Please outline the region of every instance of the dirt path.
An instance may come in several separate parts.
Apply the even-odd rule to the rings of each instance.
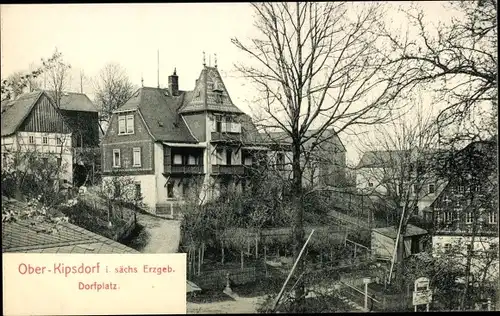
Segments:
[[[239,297],[232,301],[228,301],[207,303],[197,303],[187,302],[187,314],[205,314],[212,313],[216,314],[237,313],[257,313],[257,308],[261,302],[266,298],[262,297],[253,297],[249,298],[245,297]]]
[[[177,220],[169,220],[146,214],[137,213],[137,222],[142,228],[138,235],[134,237],[135,240],[131,242],[138,245],[137,247],[131,246],[144,253],[177,253],[180,240],[180,222]]]

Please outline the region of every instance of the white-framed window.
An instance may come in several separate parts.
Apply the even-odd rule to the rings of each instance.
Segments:
[[[120,115],[118,119],[118,135],[134,134],[134,116],[133,114],[130,114],[126,115]]]
[[[121,167],[121,156],[120,149],[113,149],[113,167],[117,168],[120,167]]]
[[[497,222],[497,212],[493,211],[490,211],[489,214],[489,224],[496,224]]]
[[[428,184],[428,193],[430,194],[434,194],[435,192],[435,184]]]
[[[176,165],[182,165],[182,155],[180,154],[174,154],[173,159],[173,164]]]
[[[127,134],[133,134],[134,132],[134,115],[127,115],[127,121],[126,125],[127,129]]]
[[[466,224],[472,224],[473,220],[473,216],[472,212],[468,211],[467,213],[466,211],[466,218],[465,220]]]
[[[368,182],[368,187],[370,187],[370,188],[374,186],[374,183],[372,182]]]
[[[62,145],[63,143],[62,137],[56,137],[56,144],[58,145]]]
[[[133,166],[136,167],[140,167],[141,165],[141,148],[139,147],[135,148],[133,148]]]
[[[30,144],[34,144],[35,142],[34,136],[28,136],[28,143]]]
[[[47,136],[43,136],[42,139],[42,144],[48,144],[48,137]]]
[[[197,160],[195,156],[191,155],[189,155],[188,158],[188,165],[197,165]]]

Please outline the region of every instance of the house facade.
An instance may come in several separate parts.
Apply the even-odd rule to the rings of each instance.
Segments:
[[[71,183],[73,179],[72,159],[73,161],[72,142],[72,136],[71,131],[60,112],[55,106],[50,97],[42,90],[23,94],[12,100],[3,101],[1,107],[1,136],[2,168],[17,161],[15,168],[23,167],[22,162],[16,157],[22,157],[26,158],[32,154],[43,160],[56,159],[58,165],[60,169],[58,173],[61,179]]]
[[[433,170],[433,161],[439,156],[435,151],[424,152],[416,149],[414,150],[402,150],[368,151],[364,153],[356,168],[356,188],[359,193],[367,195],[376,200],[382,200],[387,199],[396,201],[401,200],[401,203],[409,202],[416,207],[413,214],[424,218],[428,214],[429,208],[438,195],[444,188],[447,181],[437,176]]]
[[[72,133],[73,167],[74,181],[77,187],[94,178],[95,173],[99,173],[101,159],[100,155],[101,153],[99,145],[100,139],[99,113],[97,108],[86,94],[73,92],[64,92],[57,94],[53,91],[45,91],[54,101],[69,128],[71,129]]]
[[[244,164],[253,165],[252,157],[263,149],[255,145],[258,139],[258,133],[250,118],[234,105],[216,67],[204,66],[192,92],[179,90],[179,78],[175,72],[170,76],[168,89],[145,87],[138,89],[132,97],[112,115],[109,126],[103,139],[102,150],[103,181],[110,177],[127,176],[134,178],[144,203],[151,212],[175,216],[186,201],[205,202],[218,196],[226,190],[241,190],[245,171]]]
[[[290,167],[290,147],[285,143],[280,145],[280,150],[273,149],[269,140],[257,130],[250,117],[244,113],[233,103],[217,68],[204,65],[192,91],[179,90],[179,78],[176,71],[168,78],[168,89],[144,87],[137,90],[131,98],[113,114],[102,143],[103,180],[123,176],[133,177],[143,202],[151,212],[171,216],[179,213],[183,205],[188,201],[203,203],[223,195],[227,192],[246,190],[250,184],[249,177],[263,167],[271,164]],[[337,137],[336,144],[340,153],[336,156],[341,166],[345,164],[345,149]],[[327,169],[323,168],[325,178]]]
[[[498,277],[499,266],[498,261],[498,245],[499,241],[498,222],[498,186],[496,160],[496,141],[483,141],[470,144],[451,158],[449,163],[445,167],[449,171],[449,182],[431,206],[433,219],[432,237],[433,255],[438,256],[446,254],[457,260],[457,264],[466,265],[466,257],[471,257],[471,271],[494,279]]]
[[[304,143],[301,161],[303,168],[303,185],[310,187],[324,186],[335,187],[343,187],[347,185],[346,172],[346,151],[345,147],[340,139],[333,129],[327,129],[320,133],[316,130],[309,130],[304,137],[312,137]],[[268,163],[274,166],[284,179],[291,179],[292,175],[292,167],[293,155],[291,147],[293,142],[290,137],[284,132],[268,132],[262,134],[262,139],[264,139],[269,150],[267,151]]]

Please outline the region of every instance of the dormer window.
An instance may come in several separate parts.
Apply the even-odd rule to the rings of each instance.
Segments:
[[[218,104],[222,104],[223,102],[223,95],[222,91],[218,90],[213,91],[215,92],[215,102]]]
[[[129,114],[125,115],[119,115],[118,122],[118,134],[121,135],[134,134],[134,115],[132,114]]]

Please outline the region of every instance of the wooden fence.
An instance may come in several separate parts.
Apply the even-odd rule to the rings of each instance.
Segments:
[[[238,285],[253,282],[255,282],[260,275],[261,274],[256,271],[260,270],[256,267],[249,267],[241,269],[238,268],[234,269],[223,269],[211,271],[206,271],[201,275],[191,277],[191,281],[192,281],[200,287],[205,290],[209,289],[222,290],[226,286],[227,282],[227,277],[229,273],[229,278],[232,284]]]

